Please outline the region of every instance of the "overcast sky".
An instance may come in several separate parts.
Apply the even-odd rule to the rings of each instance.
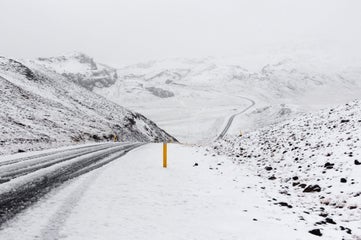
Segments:
[[[268,46],[281,46],[305,42],[319,44],[325,43],[338,48],[347,47],[353,51],[360,51],[361,33],[361,0],[355,0],[0,0],[0,54],[10,57],[25,58],[60,55],[74,51],[80,51],[104,62],[113,64],[169,57],[193,57],[237,55],[251,49],[262,49]]]

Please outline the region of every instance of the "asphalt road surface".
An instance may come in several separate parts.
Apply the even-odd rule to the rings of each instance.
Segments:
[[[254,101],[251,99],[244,97],[240,97],[250,102],[250,105],[241,111],[231,116],[228,121],[225,127],[218,137],[217,136],[216,140],[222,139],[228,131],[235,117],[245,112],[251,108],[255,105],[255,101]]]
[[[41,154],[7,160],[0,160],[0,227],[5,222],[13,217],[18,213],[29,206],[50,191],[68,180],[74,178],[104,165],[117,159],[133,149],[143,145],[143,143],[102,143],[98,144],[77,147],[65,150],[56,150]]]

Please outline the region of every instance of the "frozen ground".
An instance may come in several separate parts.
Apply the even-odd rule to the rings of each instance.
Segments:
[[[19,239],[165,239],[273,239],[319,239],[307,232],[314,227],[310,223],[299,219],[297,215],[291,214],[288,209],[283,209],[269,201],[267,194],[261,187],[266,184],[263,178],[251,174],[247,168],[235,168],[233,163],[222,156],[213,157],[204,148],[183,146],[175,144],[169,144],[169,168],[163,169],[161,165],[162,144],[150,144],[135,150],[102,168],[98,169],[71,181],[49,194],[43,199],[3,226],[0,232],[0,238],[12,240]]]
[[[360,135],[361,131],[361,106],[359,100],[337,107],[328,109],[312,114],[301,114],[293,119],[263,128],[240,137],[229,137],[213,144],[212,152],[216,154],[227,155],[239,168],[248,169],[249,174],[261,177],[264,181],[261,186],[267,192],[268,200],[303,221],[314,225],[314,229],[319,229],[322,234],[330,239],[361,239],[361,233],[361,147]]]
[[[76,57],[43,59],[30,63],[49,74],[68,73],[80,77],[78,84],[91,84],[86,87],[116,103],[121,104],[143,113],[179,139],[185,145],[169,144],[169,169],[161,168],[161,144],[150,144],[143,146],[112,162],[76,178],[66,179],[54,189],[45,192],[40,199],[0,227],[0,238],[13,239],[226,239],[319,239],[361,239],[360,145],[361,107],[358,101],[318,112],[318,109],[344,102],[359,96],[361,71],[351,65],[337,65],[317,59],[275,59],[257,69],[248,70],[238,65],[212,59],[185,60],[181,59],[149,62],[117,69],[117,80],[111,79],[104,85],[100,85],[92,78],[97,64],[89,57]],[[18,180],[3,178],[0,188],[4,191]],[[12,172],[23,171],[27,173],[33,168],[18,162]],[[224,139],[211,143],[228,125],[229,129]],[[146,129],[147,121],[133,124],[136,129]],[[55,164],[50,168],[63,169],[53,158],[45,158]],[[0,163],[15,161],[18,157],[4,157]],[[246,110],[229,125],[229,117]],[[63,158],[61,149],[47,152]],[[49,182],[46,174],[37,182]],[[48,164],[36,158],[36,165]],[[67,63],[77,67],[67,70]],[[64,155],[74,153],[65,149]],[[68,84],[73,84],[76,79],[71,79]],[[244,136],[238,137],[241,129]],[[104,99],[96,95],[90,95],[96,98]],[[79,156],[82,161],[87,157]]]

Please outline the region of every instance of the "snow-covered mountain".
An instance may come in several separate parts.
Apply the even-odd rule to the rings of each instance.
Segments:
[[[228,137],[215,143],[212,150],[219,155],[227,155],[233,163],[249,170],[249,174],[260,177],[259,188],[271,202],[290,214],[309,225],[309,230],[314,234],[321,234],[334,240],[336,235],[341,239],[359,239],[361,232],[360,218],[361,214],[361,143],[360,139],[361,133],[361,101],[354,101],[344,105],[315,113],[301,114],[292,119],[254,131],[242,137]]]
[[[104,98],[85,89],[66,77],[49,70],[33,61],[21,61],[0,57],[0,128],[1,132],[0,139],[0,154],[10,153],[31,150],[53,146],[66,145],[77,142],[98,141],[113,141],[115,135],[119,141],[175,141],[175,139],[162,130],[153,122],[138,113],[132,112]],[[91,61],[82,63],[91,65]]]
[[[230,130],[233,133],[250,130],[286,119],[290,117],[297,112],[304,112],[350,101],[361,95],[361,73],[359,62],[355,61],[348,64],[341,64],[329,58],[316,57],[311,54],[304,54],[291,57],[284,55],[274,56],[266,61],[250,59],[255,56],[236,58],[173,59],[144,62],[117,69],[117,80],[109,81],[105,84],[94,84],[86,79],[78,81],[84,86],[114,102],[140,112],[154,120],[164,129],[181,140],[187,142],[207,142],[214,139],[226,122],[229,116],[246,107],[250,103],[245,98],[251,99],[257,103],[248,113],[241,118],[236,118]],[[81,77],[86,75],[90,65],[76,57],[69,56],[63,62],[72,62],[78,68],[70,70]],[[59,61],[41,61],[46,67],[60,73],[64,73],[65,69],[59,66]],[[247,65],[247,62],[258,62],[257,67]]]
[[[37,61],[39,64],[53,69],[57,72],[86,88],[91,90],[95,87],[108,87],[115,83],[116,80],[118,79],[116,69],[110,67],[104,64],[96,63],[93,59],[86,55],[81,53],[76,53],[68,55],[58,57],[42,58],[38,58]]]

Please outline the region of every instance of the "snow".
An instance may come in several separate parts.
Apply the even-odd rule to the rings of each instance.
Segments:
[[[232,114],[247,107],[248,102],[241,98],[245,97],[255,101],[256,105],[240,117],[236,117],[229,133],[238,134],[240,130],[248,132],[267,125],[281,121],[293,116],[297,113],[314,111],[337,104],[347,102],[359,97],[361,93],[359,61],[350,62],[331,57],[327,55],[318,56],[311,53],[289,54],[276,54],[267,56],[249,54],[244,56],[229,58],[178,59],[167,59],[136,64],[118,69],[118,80],[111,86],[94,88],[93,91],[117,103],[139,112],[158,123],[161,127],[181,141],[189,143],[209,143],[221,132],[221,128]],[[155,96],[148,91],[149,88],[156,88],[171,92],[174,96],[165,98]],[[267,107],[268,111],[261,111]]]
[[[28,103],[36,102],[44,112],[49,109],[52,121],[60,119],[61,112],[52,113],[61,105],[70,113],[84,113],[83,122],[74,119],[70,130],[89,129],[96,133],[113,133],[114,129],[108,125],[125,121],[122,126],[133,139],[172,140],[149,120],[114,104],[123,105],[156,121],[159,126],[180,140],[183,144],[169,144],[169,167],[163,170],[161,144],[149,144],[133,151],[111,163],[67,182],[49,193],[33,205],[2,226],[0,239],[232,239],[318,239],[310,230],[320,230],[323,239],[360,239],[361,233],[360,150],[361,106],[358,100],[338,107],[328,107],[360,97],[361,91],[359,62],[339,64],[332,60],[304,55],[295,57],[273,56],[257,67],[246,67],[247,55],[240,59],[177,59],[147,62],[117,69],[117,80],[108,78],[103,81],[92,68],[100,66],[114,70],[82,55],[69,56],[22,62],[33,71],[47,79],[41,85],[28,80],[27,68],[20,64],[15,72],[6,69],[8,62],[0,57],[0,80],[5,89],[22,89],[21,93],[32,93],[30,101],[10,102],[9,92],[3,91],[7,103],[1,110],[11,114],[10,118],[0,118],[6,136],[11,136],[15,133],[30,136],[50,131],[34,123],[34,116],[26,119],[19,113],[38,108]],[[41,174],[58,169],[60,164],[0,185],[4,191],[13,184],[22,184]],[[226,125],[229,117],[246,109],[249,109],[236,117],[224,140],[213,142]],[[65,137],[70,134],[68,127],[62,129],[64,135],[55,134],[62,141],[59,145],[69,144]],[[15,143],[7,142],[6,151],[20,149]],[[74,83],[80,84],[96,93],[85,91]],[[104,114],[115,109],[120,115]],[[17,159],[8,155],[1,162]],[[57,73],[73,74],[65,77]],[[20,93],[14,99],[22,99]],[[80,156],[75,162],[88,156]],[[71,100],[75,95],[79,101]],[[241,129],[243,136],[238,136]]]
[[[39,58],[35,60],[36,63],[43,66],[48,69],[54,71],[63,75],[82,86],[91,90],[96,86],[101,87],[108,86],[114,83],[117,79],[116,70],[110,67],[103,64],[97,64],[92,58],[82,53],[76,53],[65,55],[65,56],[46,58]]]
[[[360,59],[353,57],[346,57],[336,52],[318,46],[319,51],[312,51],[303,47],[284,51],[249,52],[241,56],[225,57],[214,57],[187,59],[180,58],[155,60],[127,66],[116,69],[117,79],[110,80],[105,84],[94,84],[88,81],[88,75],[92,72],[89,68],[91,62],[99,68],[103,66],[84,54],[78,54],[37,60],[36,62],[59,73],[67,72],[77,76],[77,80],[81,85],[106,98],[111,101],[135,111],[140,112],[157,123],[160,127],[182,142],[189,143],[209,143],[219,134],[231,115],[244,109],[248,106],[248,102],[241,98],[246,97],[256,102],[256,105],[240,117],[236,117],[228,133],[234,134],[251,131],[263,126],[282,121],[300,112],[316,111],[323,108],[353,100],[361,95],[361,83]],[[63,63],[75,63],[71,66],[79,66],[78,69],[63,67]],[[115,68],[104,66],[110,71],[115,71]]]
[[[271,125],[249,133],[241,137],[231,136],[213,144],[214,154],[227,155],[230,160],[239,167],[249,169],[249,173],[263,178],[264,185],[268,192],[269,200],[278,204],[283,201],[292,207],[292,213],[313,224],[328,238],[333,239],[340,235],[347,239],[358,239],[361,235],[361,194],[360,190],[361,178],[361,165],[359,160],[361,155],[361,143],[359,137],[361,133],[361,106],[359,101],[354,101],[343,105],[310,114],[301,114],[294,118],[277,124]],[[311,186],[318,186],[319,189],[312,192],[306,191]],[[334,224],[327,223],[326,218],[333,219]]]
[[[68,145],[87,142],[106,141],[113,141],[113,136],[117,134],[117,139],[121,141],[159,141],[173,139],[153,122],[142,115],[128,110],[106,99],[87,90],[66,78],[31,61],[17,61],[0,57],[0,98],[1,102],[0,115],[0,154],[6,154]],[[141,129],[133,125],[134,121],[143,122]]]
[[[202,148],[168,144],[169,162],[167,169],[163,169],[161,163],[162,144],[148,144],[101,168],[72,181],[53,192],[6,224],[0,234],[0,238],[15,239],[93,239],[232,239],[317,239],[307,232],[309,227],[287,212],[279,211],[279,207],[269,203],[258,186],[259,177],[249,175],[247,169],[237,168],[223,157],[204,156],[208,152]],[[199,166],[193,166],[197,162]]]

